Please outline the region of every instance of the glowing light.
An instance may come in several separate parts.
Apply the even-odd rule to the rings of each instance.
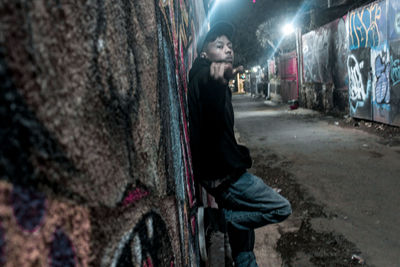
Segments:
[[[303,1],[302,5],[300,7],[296,13],[292,20],[292,22],[297,21],[298,17],[299,19],[300,14],[302,14],[307,11],[310,7],[311,5],[311,1]],[[285,38],[285,37],[283,34],[275,46],[274,50],[271,53],[269,57],[269,59],[271,59],[275,56],[274,55],[278,50],[281,44]]]
[[[285,35],[289,35],[293,33],[294,33],[295,30],[293,24],[289,23],[285,25],[284,26],[282,29],[283,34]]]

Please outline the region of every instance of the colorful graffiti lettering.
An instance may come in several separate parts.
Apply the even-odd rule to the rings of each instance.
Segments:
[[[173,256],[171,244],[166,226],[160,215],[154,212],[149,212],[143,216],[133,229],[124,234],[114,254],[111,266],[115,267],[120,266],[145,266],[149,267],[154,266],[169,266],[175,262],[174,256]]]
[[[135,203],[141,199],[149,195],[149,192],[141,188],[135,188],[134,190],[130,191],[124,199],[123,198],[122,204],[123,206],[127,206]]]
[[[90,254],[90,238],[91,228],[88,209],[84,208],[72,203],[62,202],[33,189],[14,185],[4,181],[0,181],[0,215],[1,219],[0,230],[0,265],[19,266],[88,266]],[[23,204],[25,208],[21,207]]]
[[[165,15],[168,10],[161,5],[157,12],[158,18],[157,23],[160,71],[161,75],[160,80],[164,89],[160,91],[160,97],[161,105],[170,109],[164,111],[164,128],[168,137],[166,151],[170,155],[168,164],[171,181],[171,185],[174,185],[175,194],[178,201],[178,215],[180,231],[180,240],[182,245],[181,252],[184,258],[191,262],[198,262],[198,255],[193,252],[195,241],[195,233],[190,224],[190,214],[192,214],[195,208],[194,183],[190,158],[190,154],[186,108],[186,99],[185,95],[187,91],[186,72],[184,54],[185,40],[181,38],[186,35],[182,32],[178,35],[172,34],[173,38],[177,36],[180,40],[171,42],[168,39],[170,35],[168,26],[170,21],[165,19]],[[191,242],[184,241],[188,238]],[[180,30],[184,30],[181,26]]]
[[[377,3],[372,4],[372,5],[350,12],[349,17],[349,25],[350,49],[355,49],[365,47],[375,47],[380,44],[381,38],[378,24],[378,20],[381,19],[382,13],[382,7]]]
[[[50,261],[50,266],[55,267],[72,267],[76,266],[75,255],[73,245],[71,241],[65,233],[59,228],[53,233],[53,240],[50,246],[50,253],[49,257]]]
[[[42,223],[45,216],[46,199],[44,194],[30,188],[26,188],[19,186],[14,186],[12,193],[12,197],[13,209],[14,215],[19,226],[24,230],[30,232],[35,232],[39,227]]]
[[[6,108],[0,110],[3,132],[0,137],[5,145],[0,154],[1,179],[0,184],[0,265],[21,266],[100,266],[104,256],[107,267],[114,260],[115,266],[199,266],[196,235],[196,198],[190,156],[186,101],[188,56],[194,51],[193,0],[163,0],[150,2],[117,0],[113,1],[97,0],[88,5],[79,5],[74,13],[69,6],[57,1],[57,9],[50,3],[46,6],[29,4],[22,10],[12,3],[1,5],[1,11],[9,10],[7,17],[2,17],[2,32],[10,47],[0,47],[0,76],[3,86],[12,86],[11,79],[23,73],[23,78],[16,80],[19,85],[0,92],[0,100]],[[168,218],[147,212],[150,205],[156,206],[167,199],[172,199],[168,209]],[[58,110],[75,109],[75,116],[68,112],[51,113],[46,107],[55,107],[59,103],[62,107]],[[47,76],[36,72],[43,68],[50,69],[54,75],[50,83]],[[62,44],[56,55],[47,47],[50,43],[55,45]],[[23,63],[8,71],[6,63],[15,66],[15,62]],[[68,49],[75,46],[86,47],[82,50]],[[62,120],[67,127],[56,127]],[[130,230],[129,234],[121,241],[120,237]],[[80,131],[81,124],[85,124],[87,129]],[[43,17],[40,22],[30,17]],[[63,90],[68,90],[69,94],[58,94]],[[121,247],[119,255],[113,253]],[[34,50],[43,45],[44,50]],[[61,30],[66,25],[72,26]]]

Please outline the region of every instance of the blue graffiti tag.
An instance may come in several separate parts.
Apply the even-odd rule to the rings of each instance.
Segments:
[[[363,47],[375,47],[379,45],[381,39],[378,24],[379,19],[381,19],[382,12],[381,8],[378,3],[376,3],[369,6],[353,11],[349,14],[350,46],[351,50]]]
[[[390,76],[394,87],[396,85],[399,83],[400,83],[400,61],[399,59],[393,60],[393,57],[391,57],[391,76]]]
[[[375,95],[377,103],[389,103],[390,99],[389,82],[389,68],[387,63],[382,59],[381,55],[378,55],[375,61],[375,74],[377,79],[375,91]]]

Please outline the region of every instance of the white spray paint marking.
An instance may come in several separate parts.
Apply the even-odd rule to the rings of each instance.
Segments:
[[[153,232],[154,234],[153,225],[153,219],[152,217],[148,217],[146,220],[147,231],[148,237],[150,240],[153,239]]]
[[[99,51],[103,50],[104,46],[104,40],[103,39],[99,39],[97,45],[98,51]]]
[[[128,242],[130,236],[133,230],[131,230],[126,233],[125,233],[118,244],[117,248],[113,256],[112,261],[110,266],[112,267],[116,267],[117,262],[119,258],[126,243],[127,242]],[[103,258],[103,261],[102,266],[106,266],[105,263],[107,259],[108,258]],[[107,256],[107,253],[106,254]]]
[[[135,234],[134,238],[133,239],[132,254],[135,255],[135,266],[141,266],[142,260],[142,250],[140,238],[138,234]]]
[[[363,61],[359,63],[353,54],[348,57],[347,64],[349,76],[349,87],[350,99],[353,101],[365,101],[365,100],[367,96],[362,79],[361,69],[362,69],[364,65]]]

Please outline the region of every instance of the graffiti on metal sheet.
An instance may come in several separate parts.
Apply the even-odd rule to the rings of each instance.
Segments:
[[[399,39],[400,37],[400,1],[394,0],[389,0],[388,7],[389,5],[388,12],[387,20],[388,26],[388,39],[391,40]]]
[[[373,75],[373,85],[372,83],[373,93],[372,101],[373,107],[373,119],[380,122],[389,123],[390,119],[389,117],[390,111],[390,59],[389,55],[388,46],[385,44],[375,48],[371,49],[371,64]]]
[[[303,35],[303,55],[304,77],[304,82],[334,83],[336,88],[345,88],[348,82],[346,62],[348,55],[348,38],[346,34],[346,17],[342,17],[312,32]]]
[[[349,92],[350,112],[353,116],[362,118],[371,119],[371,108],[370,110],[371,102],[372,78],[372,71],[370,67],[370,49],[360,49],[350,54],[347,60],[347,65],[349,80]]]
[[[390,92],[389,81],[390,69],[389,54],[386,47],[381,50],[371,50],[371,64],[374,75],[374,82],[373,87],[375,92],[374,95],[374,100],[379,104],[385,103],[388,104],[390,100]]]
[[[348,87],[348,76],[346,63],[348,56],[349,52],[348,45],[348,40],[346,32],[346,21],[345,23],[346,16],[335,21],[332,30],[333,49],[332,54],[332,60],[333,64],[332,69],[332,77],[335,88],[342,89]]]
[[[390,71],[390,107],[391,105],[390,114],[390,123],[394,125],[400,126],[400,39],[395,41],[391,41],[390,46],[390,62],[391,66]]]
[[[325,83],[332,82],[332,78],[330,66],[329,62],[329,58],[331,38],[331,31],[329,27],[324,27],[309,33],[303,36],[303,56],[304,74],[304,78],[305,82],[323,82]]]
[[[392,85],[395,86],[400,83],[400,59],[393,59],[392,57],[391,66],[391,72],[390,74]]]
[[[386,2],[377,2],[379,3],[374,3],[350,12],[348,17],[349,21],[349,44],[351,50],[359,48],[374,47],[378,46],[381,42],[386,36],[386,21],[384,16],[386,8],[385,7]]]
[[[367,97],[367,92],[365,87],[364,89],[364,86],[362,78],[361,70],[364,66],[364,61],[358,62],[356,58],[352,55],[350,55],[347,61],[349,77],[350,85],[350,100],[356,103],[364,102]]]

